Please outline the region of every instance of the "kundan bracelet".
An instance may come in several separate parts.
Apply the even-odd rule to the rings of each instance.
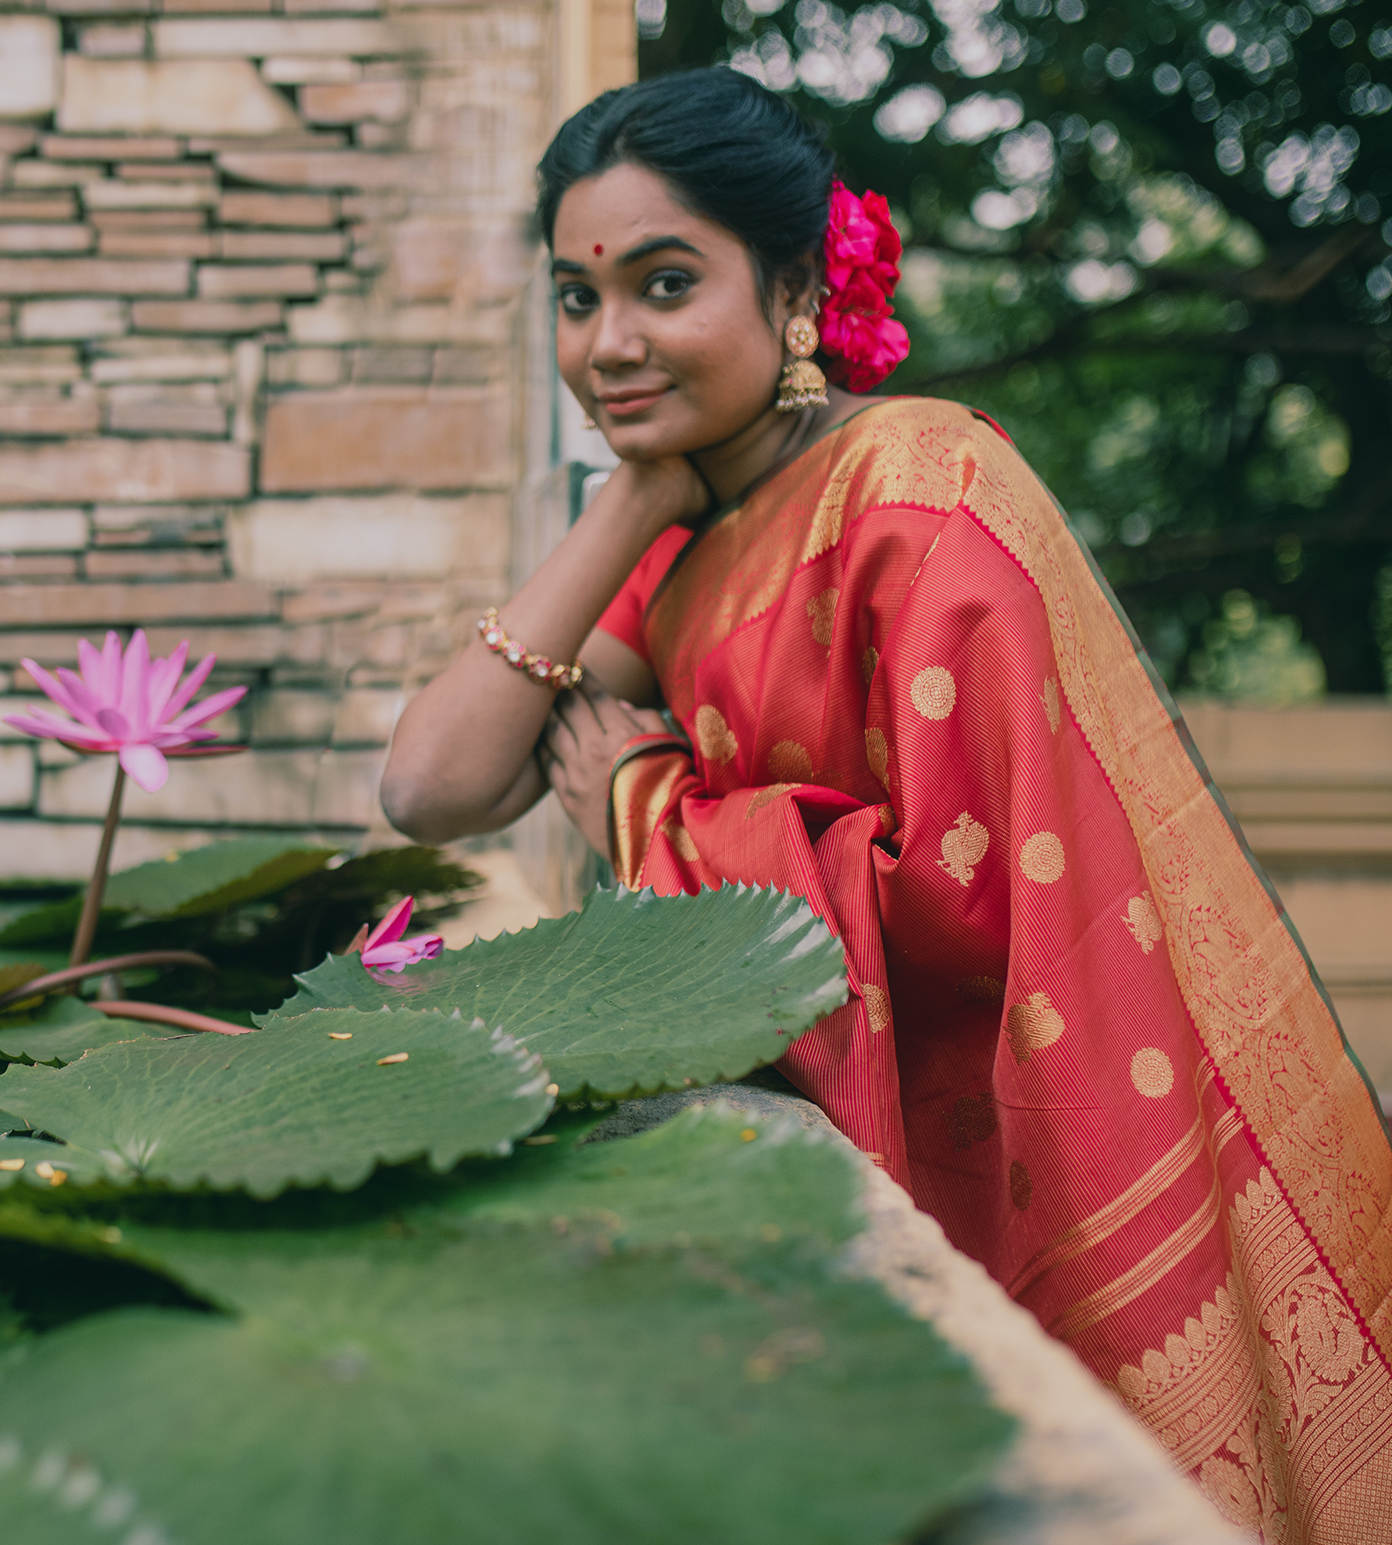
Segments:
[[[576,687],[584,676],[583,666],[577,661],[567,664],[556,664],[547,657],[528,651],[520,642],[509,637],[500,620],[496,607],[489,607],[476,623],[477,629],[486,647],[499,656],[510,666],[526,673],[533,679],[557,691]]]

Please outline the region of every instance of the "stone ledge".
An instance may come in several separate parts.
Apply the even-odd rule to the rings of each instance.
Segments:
[[[933,1545],[1079,1545],[1082,1541],[1119,1545],[1243,1545],[1249,1537],[1228,1526],[1192,1484],[1173,1469],[1165,1453],[1064,1346],[1052,1340],[978,1265],[951,1247],[938,1224],[836,1132],[818,1108],[800,1096],[749,1083],[623,1102],[598,1130],[600,1139],[627,1136],[657,1125],[689,1106],[724,1102],[756,1118],[800,1124],[851,1153],[863,1177],[862,1204],[869,1223],[845,1250],[847,1273],[872,1279],[967,1357],[997,1403],[1020,1421],[1020,1433],[983,1498],[955,1513],[932,1534]]]

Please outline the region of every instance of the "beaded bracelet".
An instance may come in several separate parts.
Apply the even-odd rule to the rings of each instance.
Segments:
[[[529,651],[520,642],[509,637],[500,620],[496,607],[489,607],[476,623],[477,629],[486,647],[514,668],[524,672],[536,681],[557,691],[576,687],[584,676],[583,666],[577,661],[567,664],[556,664],[546,657]]]

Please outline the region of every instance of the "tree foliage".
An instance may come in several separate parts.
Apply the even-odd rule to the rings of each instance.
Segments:
[[[1384,691],[1392,654],[1392,472],[1385,452],[1392,406],[1392,24],[1364,0],[937,0],[836,5],[810,0],[637,0],[644,74],[728,59],[786,93],[826,130],[852,186],[874,186],[888,195],[909,246],[899,304],[915,346],[890,388],[961,397],[1000,418],[1092,544],[1160,666],[1175,684],[1277,695]]]

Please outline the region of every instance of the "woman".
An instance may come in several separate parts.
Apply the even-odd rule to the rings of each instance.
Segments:
[[[739,880],[797,890],[838,930],[846,946],[852,1001],[795,1042],[782,1068],[830,1117],[1127,1402],[1229,1517],[1279,1541],[1354,1542],[1392,1537],[1392,1375],[1388,1375],[1391,1155],[1379,1116],[1279,904],[1265,888],[1128,629],[1045,491],[991,422],[951,403],[824,392],[804,356],[820,321],[823,363],[842,384],[863,392],[903,355],[888,311],[899,248],[882,201],[834,186],[829,155],[784,102],[734,72],[712,69],[607,93],[563,126],[541,165],[540,215],[556,274],[558,368],[620,458],[618,468],[551,558],[403,715],[383,787],[384,804],[401,829],[430,841],[503,827],[551,787],[626,883],[670,893]],[[654,711],[664,702],[690,742]]]

